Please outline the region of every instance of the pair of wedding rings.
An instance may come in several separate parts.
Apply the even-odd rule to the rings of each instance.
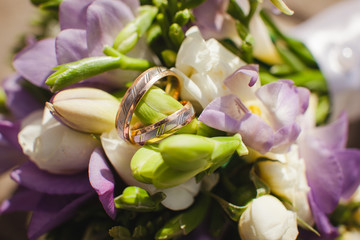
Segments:
[[[183,106],[182,108],[161,120],[153,124],[147,126],[141,127],[132,126],[131,121],[135,110],[141,99],[154,84],[161,80],[166,80],[166,85],[165,92],[177,99],[180,93],[180,84],[178,75],[174,72],[164,67],[153,67],[142,73],[133,83],[124,95],[117,113],[116,123],[116,127],[121,138],[130,143],[142,145],[146,143],[151,143],[156,142],[172,134],[192,121],[195,116],[195,112],[193,107],[189,101],[182,101]]]

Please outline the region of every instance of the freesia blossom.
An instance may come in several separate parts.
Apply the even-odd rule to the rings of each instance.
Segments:
[[[257,70],[257,65],[248,65],[240,68],[225,80],[224,83],[233,94],[228,95],[216,98],[208,105],[200,115],[199,120],[214,128],[231,133],[237,132],[241,134],[245,144],[263,154],[270,151],[275,152],[287,152],[291,144],[295,142],[300,132],[300,127],[296,120],[304,113],[308,106],[309,92],[307,89],[294,86],[293,82],[289,80],[281,80],[260,87]]]
[[[37,111],[27,117],[23,122],[23,127],[18,136],[20,144],[25,154],[41,169],[54,173],[73,173],[81,171],[87,168],[91,153],[99,144],[98,140],[94,139],[91,135],[78,132],[71,129],[63,125],[52,116],[49,110],[45,108],[45,111]]]
[[[230,38],[236,43],[240,44],[241,40],[239,36],[236,34],[235,27],[235,20],[226,12],[229,2],[228,0],[209,0],[194,9],[194,14],[196,17],[196,23],[199,28],[206,39],[213,37],[219,39],[226,38]],[[265,62],[272,64],[278,64],[282,62],[281,58],[277,52],[267,29],[257,10],[249,24],[250,32],[254,39],[253,52],[254,56]],[[236,1],[243,10],[245,14],[248,14],[250,9],[249,2],[246,0],[238,0]]]
[[[284,205],[276,198],[270,195],[265,195],[258,198],[254,199],[250,205],[241,216],[239,223],[239,231],[240,235],[243,240],[295,240],[298,234],[298,232],[295,213],[286,209]]]
[[[101,134],[101,139],[102,145],[107,156],[117,172],[124,182],[129,185],[136,186],[140,187],[146,190],[151,194],[158,192],[162,192],[166,194],[166,198],[162,202],[163,205],[168,208],[174,210],[180,210],[185,209],[191,205],[194,201],[194,198],[198,193],[200,189],[200,184],[196,182],[194,178],[180,185],[171,188],[163,189],[157,189],[151,184],[146,184],[138,181],[133,177],[130,165],[131,160],[136,151],[140,148],[139,147],[128,143],[121,139],[115,128],[111,131],[106,133]]]
[[[314,224],[310,207],[307,196],[310,190],[310,188],[307,183],[305,172],[305,166],[304,159],[299,158],[298,146],[294,144],[289,152],[285,154],[268,154],[264,156],[276,160],[259,161],[256,166],[260,177],[269,185],[271,192],[290,201],[293,210],[297,213],[298,217],[310,225]]]
[[[175,72],[179,74],[181,83],[181,95],[182,99],[192,101],[200,110],[206,106],[217,96],[222,96],[229,92],[224,85],[223,80],[230,75],[237,69],[246,64],[236,56],[225,48],[215,39],[204,40],[200,33],[198,28],[194,26],[186,32],[186,37],[181,46],[177,55]]]

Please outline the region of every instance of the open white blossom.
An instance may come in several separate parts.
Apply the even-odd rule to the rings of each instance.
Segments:
[[[211,102],[215,98],[229,93],[223,82],[231,74],[240,67],[246,65],[242,60],[224,47],[216,40],[212,38],[205,41],[202,36],[198,28],[194,26],[186,32],[186,37],[181,46],[177,55],[176,64],[176,68],[172,69],[180,76],[181,85],[181,97],[185,100],[190,100],[194,104],[198,103],[197,107],[203,108]]]
[[[64,174],[70,174],[85,170],[88,166],[91,154],[96,147],[99,146],[99,141],[89,134],[80,133],[65,126],[55,119],[46,107],[43,111],[37,111],[27,117],[23,122],[23,127],[18,135],[18,139],[23,151],[39,168],[53,173]]]
[[[239,223],[239,231],[240,235],[243,240],[295,240],[298,234],[296,219],[296,213],[288,210],[285,207],[278,199],[270,195],[265,195],[258,198],[254,199],[250,205],[241,216]]]

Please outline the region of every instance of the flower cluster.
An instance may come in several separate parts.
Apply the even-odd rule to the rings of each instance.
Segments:
[[[346,148],[347,134],[347,120],[345,112],[333,122],[327,123],[329,112],[329,96],[326,82],[310,53],[302,43],[283,34],[270,19],[275,6],[285,14],[293,14],[282,0],[263,1],[245,0],[141,0],[45,0],[32,2],[47,12],[58,22],[59,30],[54,36],[44,35],[41,39],[28,41],[26,46],[16,54],[13,63],[16,73],[5,80],[2,85],[6,96],[2,101],[0,127],[1,158],[0,173],[11,170],[10,176],[19,186],[13,196],[1,204],[0,213],[4,214],[13,211],[28,211],[32,213],[28,229],[28,239],[36,239],[45,234],[48,239],[109,239],[236,239],[251,240],[332,239],[353,234],[348,229],[357,229],[360,225],[357,215],[360,203],[354,194],[360,183],[360,150]],[[179,81],[179,99],[170,95],[163,85],[152,86],[138,102],[130,125],[144,127],[157,123],[183,107],[182,101],[189,101],[196,111],[195,118],[176,132],[158,141],[139,145],[125,141],[116,127],[119,106],[123,103],[128,88],[141,73],[154,66],[165,66],[177,76]]]

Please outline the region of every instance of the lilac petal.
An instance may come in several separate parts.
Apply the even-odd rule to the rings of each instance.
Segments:
[[[99,196],[99,198],[105,210],[109,216],[114,220],[116,216],[116,211],[114,201],[114,178],[112,173],[105,158],[104,152],[100,148],[95,149],[91,156],[89,166],[89,176],[90,182],[92,186],[95,190]]]
[[[314,192],[313,188],[308,195],[309,204],[310,204],[315,223],[321,235],[321,239],[334,239],[338,236],[338,232],[336,228],[333,226],[331,224],[328,217],[326,215],[321,209],[319,209],[317,204],[313,196]]]
[[[276,131],[274,137],[274,145],[272,149],[270,149],[274,152],[288,152],[290,146],[295,142],[299,135],[301,131],[301,129],[297,123],[293,123],[293,124],[285,126]]]
[[[319,139],[321,139],[322,146],[320,147],[335,150],[340,150],[345,148],[348,136],[348,124],[347,117],[345,113],[343,113],[336,121],[332,123],[325,126],[318,127],[314,129],[310,130],[313,132],[311,134],[315,137]]]
[[[203,111],[199,117],[199,120],[211,127],[231,133],[238,132],[242,135],[244,143],[262,153],[265,153],[270,150],[274,143],[274,132],[268,124],[258,116],[251,113],[235,95],[229,95],[217,98],[210,103]]]
[[[7,142],[21,151],[22,151],[20,144],[18,142],[18,137],[17,137],[20,130],[20,122],[12,122],[4,120],[0,120],[0,130],[1,138],[4,138]]]
[[[89,54],[91,56],[96,56],[103,55],[103,50],[105,45],[112,45],[117,35],[125,25],[133,19],[135,18],[130,8],[124,3],[120,1],[106,0],[97,0],[88,7],[87,14],[87,39]]]
[[[274,131],[265,121],[255,114],[247,113],[240,122],[240,126],[238,131],[241,135],[245,144],[246,145],[254,149],[263,154],[269,151],[273,147],[274,143]]]
[[[219,0],[208,0],[203,3],[197,7],[193,10],[196,20],[196,24],[199,28],[202,34],[205,38],[209,38],[211,36],[216,36],[221,35],[224,23],[227,4],[227,1]]]
[[[30,224],[28,230],[28,236],[30,240],[36,239],[67,220],[75,214],[76,209],[94,194],[91,192],[83,195],[45,195],[40,201],[38,209],[33,212]]]
[[[27,188],[22,187],[20,186],[14,195],[9,199],[4,201],[1,205],[0,210],[0,214],[16,211],[30,211],[35,209],[38,205],[40,200],[44,194],[42,193],[36,192]]]
[[[86,31],[81,29],[67,29],[62,31],[57,35],[56,42],[56,53],[57,61],[59,65],[79,60],[88,57],[88,53],[86,39]]]
[[[87,174],[88,173],[84,172],[77,174],[71,175],[67,175],[53,174],[39,169],[35,164],[30,161],[28,161],[15,170],[11,173],[11,177],[19,184],[36,191],[51,194],[79,194],[89,192],[91,189]]]
[[[280,80],[280,81],[267,84],[258,89],[256,93],[257,96],[267,108],[272,116],[275,116],[271,119],[273,120],[272,124],[275,130],[277,130],[284,126],[292,124],[296,121],[297,116],[301,114],[302,110],[302,106],[300,106],[300,100],[297,92],[297,88],[294,86],[292,81]]]
[[[198,119],[207,125],[220,130],[231,133],[236,133],[239,128],[239,121],[243,115],[235,103],[237,97],[233,95],[228,95],[223,97],[219,97],[215,99],[203,110]]]
[[[79,29],[85,29],[86,27],[86,13],[88,6],[95,0],[63,0],[60,6],[59,11],[59,19],[61,30],[68,29],[68,28]]]
[[[344,175],[344,181],[343,186],[342,197],[346,198],[350,198],[353,194],[359,185],[360,183],[360,150],[356,149],[348,149],[340,151],[339,151],[335,153],[335,155],[339,162],[341,166],[342,171]]]
[[[27,157],[18,149],[11,145],[0,135],[0,150],[1,154],[0,165],[0,174],[1,174],[15,166],[27,160]]]
[[[3,83],[3,87],[7,97],[6,100],[6,104],[11,111],[11,112],[17,119],[21,119],[25,117],[30,113],[43,107],[43,105],[21,85],[25,80],[19,75],[15,74],[5,79]]]
[[[258,65],[254,64],[249,64],[251,65],[246,65],[242,67],[241,67],[232,74],[229,76],[224,80],[224,85],[234,94],[244,100],[248,100],[256,98],[253,92],[249,87],[253,87],[255,83],[259,81],[259,76],[258,72],[259,68]]]
[[[55,40],[51,38],[52,39],[44,39],[34,44],[27,47],[21,51],[16,55],[14,60],[13,65],[18,73],[23,77],[28,80],[35,85],[41,87],[47,88],[45,81],[52,72],[52,70],[57,64],[55,52]]]
[[[309,135],[304,136],[299,144],[301,156],[305,161],[306,169],[306,174],[309,186],[310,186],[313,192],[313,199],[320,210],[326,213],[331,213],[337,205],[341,195],[344,181],[344,177],[341,166],[332,149],[324,148],[322,141],[318,139],[316,135],[307,134]]]
[[[140,6],[140,1],[138,0],[122,0],[122,2],[123,2],[130,8],[134,15],[137,15],[138,11],[138,9]]]

